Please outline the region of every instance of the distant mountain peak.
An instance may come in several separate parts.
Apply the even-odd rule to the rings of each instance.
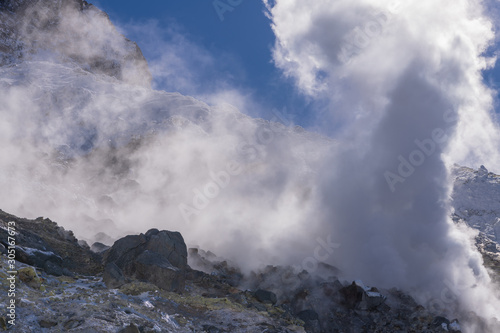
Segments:
[[[483,233],[491,240],[500,244],[500,176],[490,173],[483,165],[477,170],[469,168],[456,166],[453,171],[455,180],[454,184],[453,205],[455,210],[454,214],[455,220],[462,220],[469,226],[479,230]]]

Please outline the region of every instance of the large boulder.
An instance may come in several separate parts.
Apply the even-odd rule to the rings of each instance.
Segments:
[[[124,285],[128,282],[123,272],[115,263],[111,262],[106,265],[104,269],[103,277],[103,281],[106,285],[108,288],[112,288],[113,289],[118,288]]]
[[[268,303],[274,305],[277,303],[277,298],[276,294],[270,291],[259,289],[254,294],[255,298],[260,302],[264,303]]]
[[[297,317],[302,320],[305,324],[304,327],[307,333],[319,333],[321,332],[321,328],[319,320],[319,316],[317,312],[313,310],[309,309],[301,311],[297,315]]]
[[[112,247],[108,250],[104,256],[104,262],[105,268],[104,277],[104,281],[108,287],[116,288],[126,283],[128,278],[152,283],[161,288],[170,291],[182,292],[184,290],[187,266],[187,248],[185,243],[181,234],[177,232],[165,231],[160,231],[156,229],[151,229],[145,234],[127,236],[116,241]]]
[[[16,259],[22,262],[45,270],[49,274],[57,276],[60,276],[64,274],[64,270],[62,267],[63,259],[59,256],[54,253],[32,248],[19,246],[17,248]]]
[[[386,297],[378,292],[377,288],[371,288],[364,285],[362,281],[358,280],[352,282],[352,284],[341,289],[340,292],[344,298],[344,304],[347,308],[352,309],[368,310],[372,310],[383,304],[386,300]]]

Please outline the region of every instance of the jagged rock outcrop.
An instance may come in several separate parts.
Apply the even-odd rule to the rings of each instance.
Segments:
[[[84,274],[91,275],[96,274],[102,271],[99,256],[79,244],[71,231],[67,231],[49,219],[39,218],[35,220],[22,219],[4,212],[0,210],[0,242],[4,247],[8,247],[8,222],[14,222],[13,226],[16,233],[15,239],[16,245],[16,259],[21,262],[40,268],[52,275],[58,276],[63,275]]]
[[[105,254],[105,263],[128,275],[128,265],[138,265],[138,269],[144,270],[144,275],[138,276],[137,271],[127,277],[125,283],[111,289],[106,286],[100,273],[81,267],[71,272],[71,276],[56,276],[44,268],[38,269],[17,260],[14,265],[18,273],[15,284],[16,300],[16,319],[14,327],[10,318],[0,313],[0,331],[31,332],[127,332],[131,331],[144,332],[218,332],[255,333],[264,331],[284,333],[306,333],[299,319],[284,315],[285,311],[270,304],[263,304],[258,308],[249,304],[260,304],[251,292],[242,291],[225,283],[216,276],[193,270],[187,264],[187,251],[182,236],[178,233],[153,229],[144,234],[127,236],[117,241]],[[48,219],[26,220],[0,211],[1,232],[9,231],[4,221],[14,221],[16,228],[16,238],[23,242],[25,249],[29,244],[33,249],[38,242],[41,250],[61,255],[64,264],[72,256],[72,252],[63,250],[79,246],[82,266],[86,266],[83,259],[89,254],[98,256],[80,243],[70,231],[64,230]],[[170,266],[186,272],[185,288],[180,284],[175,288],[162,285],[170,276],[156,266],[167,261]],[[10,286],[11,266],[5,250],[0,257],[0,291],[5,292]],[[0,307],[5,308],[10,299],[3,296],[0,300]],[[179,288],[185,290],[184,295],[166,290]],[[137,281],[137,276],[150,282]],[[95,264],[100,265],[100,260],[95,260]],[[142,265],[150,266],[149,271]],[[0,238],[4,245],[6,239]]]
[[[271,305],[273,305],[277,303],[277,297],[275,293],[265,290],[259,289],[254,293],[254,295],[256,298],[258,300],[263,303],[273,304]]]
[[[488,171],[486,167],[482,166],[477,170],[465,167],[455,166],[453,172],[455,179],[453,194],[453,203],[454,209],[453,220],[457,223],[462,223],[470,227],[481,231],[476,238],[476,246],[483,257],[485,267],[492,272],[491,277],[500,286],[500,176]]]
[[[165,231],[160,231],[156,229],[151,229],[145,234],[127,236],[116,241],[113,245],[104,255],[105,275],[105,283],[112,287],[118,287],[126,281],[124,277],[152,283],[165,290],[182,292],[184,290],[187,265],[187,248],[181,234],[177,232]]]
[[[373,310],[380,306],[385,302],[386,298],[384,295],[380,294],[376,288],[370,288],[365,286],[361,281],[357,280],[352,282],[352,284],[342,288],[340,291],[344,298],[344,304],[350,309]]]
[[[114,77],[125,82],[149,87],[152,79],[147,63],[137,44],[127,39],[118,32],[105,13],[83,0],[5,0],[0,2],[0,66],[33,59],[55,59],[75,64],[85,70],[98,74],[102,74]]]
[[[455,179],[453,193],[453,201],[454,213],[453,217],[456,222],[462,221],[472,228],[477,229],[489,239],[500,244],[500,176],[491,173],[483,166],[476,170],[470,168],[455,166],[453,173]]]
[[[243,275],[239,268],[235,265],[222,258],[218,258],[214,253],[196,248],[190,248],[188,251],[189,265],[193,268],[215,276],[220,280],[232,286],[239,286],[243,278]]]
[[[303,321],[304,329],[309,333],[354,332],[377,332],[382,333],[405,332],[446,332],[451,331],[451,327],[456,328],[460,327],[459,323],[448,320],[446,326],[436,323],[435,319],[440,315],[427,310],[410,296],[399,290],[393,289],[380,291],[376,288],[366,286],[359,280],[352,282],[340,281],[336,275],[340,273],[335,267],[323,267],[329,273],[321,275],[313,275],[306,271],[296,272],[290,267],[274,266],[268,266],[261,271],[254,273],[250,280],[245,282],[253,288],[263,288],[278,295],[277,307],[285,309],[286,313],[295,318],[299,318]]]

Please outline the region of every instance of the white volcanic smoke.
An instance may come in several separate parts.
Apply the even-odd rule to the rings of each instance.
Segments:
[[[343,245],[331,255],[332,261],[352,277],[364,277],[371,283],[382,286],[397,286],[412,290],[418,299],[431,305],[440,312],[475,311],[487,317],[499,316],[500,301],[491,290],[489,277],[482,265],[482,260],[463,233],[457,231],[450,219],[450,186],[446,163],[467,163],[474,166],[499,161],[498,130],[488,115],[492,110],[492,92],[482,83],[481,72],[495,60],[485,58],[483,54],[494,38],[491,21],[484,15],[481,1],[403,1],[319,1],[279,0],[267,6],[277,39],[274,55],[275,63],[288,75],[296,79],[298,86],[307,94],[317,97],[332,96],[330,106],[335,120],[344,124],[338,147],[333,151],[318,179],[323,185],[323,198],[318,210],[324,227],[329,226],[333,240]]]
[[[313,208],[315,171],[331,144],[331,140],[277,123],[253,119],[228,106],[215,108],[180,94],[155,91],[143,84],[145,74],[138,69],[138,77],[131,76],[132,70],[123,78],[114,69],[134,55],[128,43],[115,42],[106,47],[106,39],[114,32],[103,16],[91,8],[82,12],[74,6],[63,7],[64,19],[55,20],[51,11],[45,11],[43,2],[41,9],[47,21],[59,23],[34,29],[31,14],[20,18],[20,38],[24,45],[38,45],[43,50],[0,68],[0,129],[0,143],[4,158],[0,162],[0,201],[3,209],[14,214],[33,218],[41,215],[49,217],[75,232],[78,237],[94,241],[96,233],[103,232],[115,238],[132,233],[144,232],[151,227],[180,231],[188,242],[213,251],[222,256],[235,259],[246,268],[254,268],[262,263],[277,262],[298,256],[301,244],[307,244],[321,233],[308,236],[309,224],[302,223]],[[90,66],[96,56],[93,52],[102,44],[100,63],[112,62],[110,66]],[[92,26],[92,32],[82,28],[82,37],[71,27],[78,24]],[[51,33],[62,41],[71,40],[68,50],[63,46],[67,43],[52,43]],[[286,117],[276,112],[275,121],[287,122]],[[82,49],[82,58],[72,56],[72,50]],[[51,10],[56,10],[62,3],[55,1]],[[36,8],[29,12],[39,18]]]
[[[0,193],[3,209],[25,216],[49,216],[75,231],[79,235],[90,239],[101,230],[115,237],[156,227],[181,231],[188,242],[194,242],[227,256],[236,256],[246,265],[254,267],[269,255],[269,249],[306,227],[298,223],[306,213],[310,201],[313,176],[312,169],[317,169],[323,152],[330,144],[328,140],[264,121],[256,121],[232,109],[215,109],[188,97],[131,86],[109,78],[92,75],[72,67],[45,62],[25,62],[13,68],[0,68],[0,81],[4,103],[0,109],[2,113],[2,149],[8,158],[2,159],[2,189]],[[283,225],[288,225],[292,234],[282,233]]]

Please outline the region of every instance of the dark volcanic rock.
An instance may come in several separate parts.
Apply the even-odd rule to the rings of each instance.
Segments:
[[[220,329],[212,325],[203,325],[203,332],[212,333],[220,333],[221,331]]]
[[[127,261],[133,260],[137,255],[135,249],[142,245],[146,244],[146,237],[142,234],[138,235],[129,235],[116,241],[110,249],[104,256],[104,260],[106,263],[119,261],[116,263],[119,267],[124,265]]]
[[[63,327],[67,330],[73,329],[78,327],[82,325],[85,321],[84,319],[68,319],[63,325]]]
[[[272,292],[266,290],[258,289],[254,294],[257,300],[263,303],[268,303],[273,304],[273,305],[277,303],[277,295]]]
[[[116,241],[112,247],[106,252],[104,256],[106,283],[109,287],[115,287],[119,284],[124,282],[120,275],[131,278],[152,283],[165,290],[182,292],[184,290],[187,267],[187,249],[181,234],[177,232],[164,231],[160,231],[156,229],[151,229],[145,234],[127,236]]]
[[[190,248],[188,251],[188,262],[191,267],[215,276],[221,281],[235,287],[239,286],[243,278],[243,275],[240,269],[234,264],[216,256],[216,255],[209,251],[205,251],[197,248]]]
[[[53,321],[42,319],[38,322],[40,326],[40,327],[45,328],[51,328],[55,326],[57,326],[58,323]]]
[[[16,243],[16,259],[24,263],[43,269],[48,273],[56,276],[63,275],[72,275],[72,272],[80,274],[91,275],[101,272],[102,268],[99,257],[88,249],[79,245],[77,240],[71,231],[67,231],[50,220],[41,218],[34,220],[23,219],[6,213],[0,210],[0,241],[4,246],[8,246],[8,222],[14,222],[15,229],[17,233],[15,237]]]
[[[124,275],[123,271],[114,263],[109,263],[105,266],[103,276],[103,281],[109,289],[110,288],[118,288],[127,283],[128,282]]]
[[[305,322],[317,320],[319,319],[318,313],[317,313],[313,310],[303,310],[297,314],[297,317]]]
[[[184,289],[185,281],[185,272],[179,268],[174,266],[163,256],[158,253],[147,250],[139,255],[134,261],[125,265],[124,272],[126,276],[132,276],[139,280],[151,282],[164,290],[175,291],[181,291]]]
[[[347,308],[352,309],[368,310],[372,310],[376,308],[384,303],[387,298],[378,292],[376,288],[369,289],[363,285],[361,281],[353,281],[352,284],[341,289],[340,291],[344,298],[344,303]]]
[[[306,310],[299,312],[297,315],[298,318],[305,322],[305,326],[304,327],[307,333],[321,333],[321,326],[319,320],[319,316],[317,312],[313,310]]]
[[[187,266],[187,248],[183,238],[180,233],[176,232],[161,231],[161,232],[156,229],[151,229],[146,233],[146,237],[148,237],[148,241],[146,246],[146,250],[156,252],[167,259],[174,266],[183,269]]]
[[[438,327],[444,324],[447,326],[451,323],[450,322],[447,318],[440,316],[436,316],[432,324],[433,326]]]
[[[94,242],[90,248],[91,251],[95,253],[102,253],[111,248],[108,246],[104,244],[99,242],[95,242],[95,244]]]
[[[341,291],[340,291],[344,298],[344,303],[347,308],[352,309],[357,308],[362,301],[363,299],[364,289],[356,284],[355,282],[352,282],[352,284],[348,286],[341,289]]]
[[[48,273],[57,276],[63,275],[63,268],[62,270],[63,259],[59,256],[54,253],[40,250],[28,247],[17,247],[16,252],[16,258],[20,261],[36,267],[42,268]]]
[[[140,332],[139,328],[135,325],[133,324],[131,324],[119,331],[119,333],[140,333]]]

